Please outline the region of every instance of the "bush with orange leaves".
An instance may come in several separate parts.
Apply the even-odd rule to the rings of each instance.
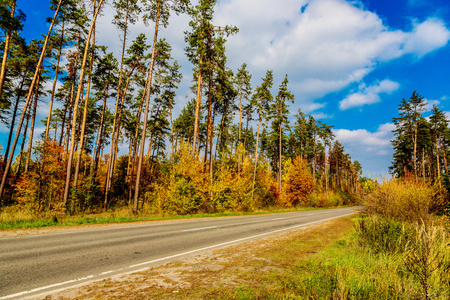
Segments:
[[[308,198],[310,194],[314,189],[314,184],[308,167],[306,161],[302,160],[301,156],[297,156],[292,162],[292,163],[285,167],[286,171],[285,176],[285,183],[283,188],[282,199],[283,204],[287,206],[304,205],[308,204]]]
[[[49,141],[36,147],[40,163],[36,163],[30,169],[28,173],[23,175],[18,181],[15,186],[17,203],[20,207],[28,209],[36,213],[40,213],[44,211],[49,211],[62,210],[65,176],[65,155],[63,147],[59,146],[55,141]]]

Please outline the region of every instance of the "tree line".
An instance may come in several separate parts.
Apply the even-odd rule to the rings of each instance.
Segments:
[[[25,13],[16,8],[16,0],[6,0],[0,5],[2,41],[2,58],[0,82],[0,120],[10,130],[1,155],[0,207],[23,205],[38,211],[61,210],[73,213],[99,207],[106,211],[109,207],[129,205],[136,212],[150,206],[157,209],[185,213],[201,210],[237,209],[248,210],[266,205],[279,204],[294,205],[303,200],[287,196],[296,184],[291,176],[298,176],[310,190],[357,192],[361,165],[351,159],[340,142],[334,139],[332,127],[305,114],[299,109],[292,123],[289,118],[289,105],[295,101],[290,89],[287,74],[274,95],[273,71],[269,69],[256,88],[251,87],[252,76],[245,63],[235,72],[227,66],[226,46],[227,38],[238,33],[238,28],[231,26],[215,26],[213,20],[216,0],[201,0],[195,6],[188,0],[115,0],[110,3],[115,10],[114,21],[122,41],[121,53],[110,53],[107,47],[96,43],[96,23],[105,5],[106,0],[50,0],[50,6],[55,15],[47,20],[50,26],[44,40],[26,40],[20,36],[26,17]],[[171,57],[172,46],[160,35],[174,13],[190,15],[189,30],[185,32],[185,54],[193,65],[192,96],[177,117],[173,115],[177,89],[182,77],[179,63]],[[48,115],[41,121],[45,128],[40,137],[35,136],[38,107],[48,98]],[[132,42],[128,41],[129,27],[140,20],[155,30],[139,34]],[[119,156],[119,146],[127,146],[127,153]],[[45,90],[46,83],[51,83],[51,90]]]
[[[391,141],[394,149],[392,165],[390,168],[391,173],[397,177],[412,177],[416,182],[428,179],[435,181],[443,178],[447,180],[448,172],[448,162],[450,139],[449,121],[444,111],[433,104],[430,116],[425,117],[427,102],[423,96],[414,91],[408,99],[403,98],[398,108],[399,116],[394,118],[393,121],[396,127],[394,131],[394,139]]]

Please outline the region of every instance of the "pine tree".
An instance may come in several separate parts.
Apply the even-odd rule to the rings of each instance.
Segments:
[[[52,31],[54,23],[58,15],[62,0],[59,0],[58,6],[55,11],[55,14],[50,25],[50,27],[45,39],[40,56],[32,82],[28,93],[26,103],[25,101],[23,112],[20,120],[18,126],[17,133],[19,133],[21,129],[25,116],[26,111],[30,102],[36,82],[38,76],[46,53],[48,41]],[[19,134],[16,134],[8,160],[3,174],[2,181],[0,188],[0,198],[2,197],[11,164],[19,136]]]
[[[148,114],[150,107],[150,97],[152,86],[152,81],[153,69],[155,61],[156,51],[156,47],[160,25],[167,27],[171,10],[178,14],[186,10],[190,0],[175,0],[171,1],[167,0],[147,0],[143,3],[145,4],[144,11],[145,12],[144,19],[145,22],[152,21],[155,23],[154,38],[153,42],[151,60],[147,78],[145,99],[144,118],[143,128],[139,154],[139,159],[136,180],[133,210],[136,214],[138,209],[139,187],[140,189],[139,183],[141,174],[145,143],[145,134],[147,130],[147,124]]]
[[[20,9],[16,14],[16,0],[7,0],[0,4],[0,30],[4,31],[5,40],[4,43],[4,48],[2,62],[0,72],[0,102],[2,98],[3,87],[6,75],[7,62],[8,58],[10,44],[14,33],[21,31],[23,27],[23,23],[26,17],[24,13]]]
[[[294,103],[294,96],[287,89],[288,81],[288,77],[286,74],[285,78],[279,87],[279,91],[274,102],[270,104],[269,120],[272,120],[271,127],[272,127],[271,136],[271,141],[272,147],[270,147],[270,151],[271,155],[277,163],[272,164],[277,168],[273,168],[279,172],[277,177],[279,192],[282,192],[281,182],[282,174],[282,163],[283,153],[287,150],[288,146],[287,137],[283,133],[283,131],[289,130],[289,123],[288,118],[289,112],[288,108],[289,106],[288,102]]]
[[[442,172],[442,165],[443,165],[446,175],[448,172],[446,161],[446,152],[445,137],[448,130],[448,122],[444,112],[435,105],[433,105],[432,114],[429,119],[433,136],[435,149],[436,161],[437,178],[439,178]],[[443,162],[441,165],[441,155],[440,153],[442,149]]]
[[[258,161],[259,137],[261,125],[262,121],[266,118],[271,103],[273,99],[273,96],[270,90],[273,85],[273,71],[268,70],[265,77],[262,81],[261,85],[257,87],[253,96],[251,104],[256,108],[258,115],[258,124],[256,141],[255,152],[255,159],[253,180],[252,191],[252,200],[253,198],[254,189],[256,178],[256,173]]]
[[[239,93],[239,112],[238,143],[237,147],[238,153],[237,152],[238,158],[238,172],[240,175],[241,169],[241,160],[242,162],[241,154],[241,150],[244,146],[241,146],[242,141],[241,134],[242,128],[243,106],[243,100],[249,101],[252,92],[251,83],[250,83],[252,76],[247,69],[247,65],[244,63],[238,71],[236,75],[236,84],[238,85]]]
[[[394,132],[395,138],[392,142],[394,149],[394,160],[391,172],[398,175],[405,175],[409,170],[411,165],[416,183],[418,180],[417,154],[418,136],[418,125],[419,121],[422,117],[422,112],[424,111],[425,103],[424,97],[420,96],[415,90],[411,97],[407,100],[403,98],[398,108],[400,116],[393,119],[394,123],[397,127]],[[412,157],[408,154],[412,152]],[[401,167],[404,170],[400,170]]]

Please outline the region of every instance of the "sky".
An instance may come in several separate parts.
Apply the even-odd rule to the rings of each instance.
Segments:
[[[364,171],[363,176],[375,178],[386,176],[392,160],[393,118],[399,115],[397,109],[402,98],[409,98],[415,90],[426,99],[429,105],[425,115],[429,115],[433,104],[444,110],[450,117],[450,77],[449,73],[450,51],[450,2],[446,0],[297,0],[218,0],[213,21],[215,25],[233,25],[239,28],[239,33],[228,38],[227,47],[228,66],[235,71],[245,62],[252,76],[252,87],[259,85],[267,70],[274,70],[274,96],[286,73],[289,78],[288,88],[295,96],[295,102],[290,107],[290,118],[292,122],[298,109],[329,125],[334,125],[333,132],[352,159],[361,162]],[[172,44],[174,57],[181,65],[184,76],[176,100],[175,115],[193,96],[189,88],[192,82],[192,65],[187,59],[185,53],[184,31],[188,30],[189,17],[172,15],[169,27],[162,30],[159,36],[165,38]],[[54,15],[48,8],[49,0],[20,0],[17,5],[27,14],[23,35],[26,39],[38,38],[49,30],[45,19]],[[98,22],[97,43],[108,46],[108,51],[119,55],[121,46],[119,32],[111,22],[114,14],[111,4],[112,0],[108,1]],[[148,40],[152,40],[153,26],[146,27],[141,18],[130,30],[129,44],[140,33],[147,33]],[[0,145],[6,145],[6,127],[0,130]],[[39,109],[42,116],[46,115],[48,108],[44,102]],[[41,125],[37,130],[45,130]]]

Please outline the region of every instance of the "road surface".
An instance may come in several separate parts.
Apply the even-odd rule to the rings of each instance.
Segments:
[[[288,231],[353,214],[358,211],[358,207],[320,210],[264,215],[184,220],[86,227],[72,230],[51,230],[45,233],[26,236],[8,237],[0,238],[0,299],[20,299],[33,298],[43,294],[110,277],[117,274],[129,273],[163,264],[170,261],[239,243]]]

